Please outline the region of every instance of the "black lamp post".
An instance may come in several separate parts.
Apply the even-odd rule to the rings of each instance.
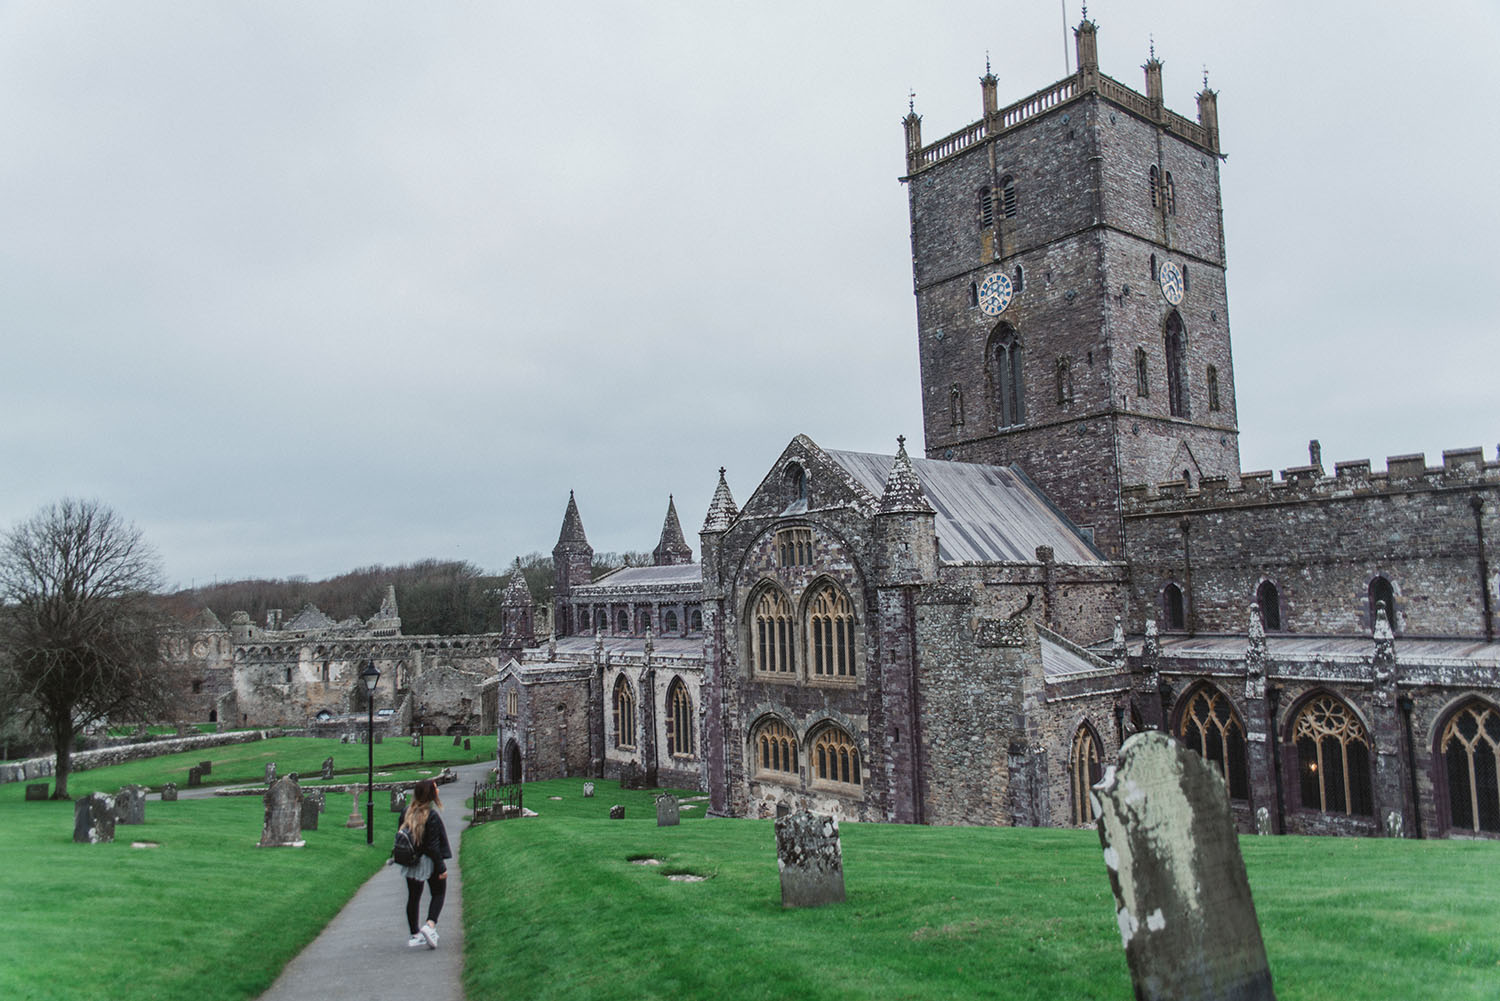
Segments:
[[[367,703],[368,717],[367,726],[368,756],[366,820],[367,836],[367,844],[373,845],[373,719],[374,697],[380,674],[373,661],[369,661],[359,675],[360,680],[364,683],[367,691]]]

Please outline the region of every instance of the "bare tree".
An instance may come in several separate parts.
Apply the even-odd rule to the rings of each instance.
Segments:
[[[0,676],[15,704],[51,738],[56,754],[54,799],[66,799],[72,744],[84,726],[110,718],[146,718],[165,700],[165,678],[160,669],[160,638],[164,619],[154,593],[161,585],[160,559],[134,526],[124,523],[114,511],[98,502],[67,499],[45,508],[12,529],[0,542]]]

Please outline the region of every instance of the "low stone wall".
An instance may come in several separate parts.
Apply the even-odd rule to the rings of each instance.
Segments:
[[[282,735],[280,731],[253,730],[221,734],[209,734],[178,738],[170,738],[87,751],[79,751],[71,754],[71,770],[75,771],[124,763],[172,753],[252,742]],[[55,756],[49,755],[0,765],[0,784],[19,781],[29,781],[50,777],[54,774]]]

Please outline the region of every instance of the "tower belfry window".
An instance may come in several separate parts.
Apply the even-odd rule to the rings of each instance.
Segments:
[[[1175,188],[1171,172],[1167,171],[1164,175],[1164,189],[1166,213],[1169,215],[1176,215]]]
[[[1003,322],[995,329],[990,342],[988,373],[994,396],[998,427],[1007,427],[1021,424],[1024,420],[1024,389],[1022,359],[1022,346],[1013,328]]]
[[[1014,218],[1017,213],[1017,198],[1015,184],[1013,178],[1008,175],[1000,179],[1002,215],[1006,218]]]
[[[1159,192],[1160,184],[1160,173],[1157,166],[1152,165],[1148,171],[1149,180],[1150,200],[1153,207],[1159,206],[1160,196]]]
[[[994,200],[992,189],[988,186],[983,186],[979,192],[979,211],[981,228],[987,228],[994,225]]]
[[[1185,337],[1182,322],[1178,313],[1174,310],[1168,317],[1164,335],[1168,385],[1169,413],[1174,417],[1187,418],[1189,414],[1185,369],[1186,355]]]
[[[1209,409],[1214,412],[1221,409],[1218,375],[1216,366],[1209,365],[1207,369],[1207,389]]]
[[[1149,383],[1148,360],[1144,348],[1138,347],[1135,353],[1136,385],[1136,395],[1142,397],[1149,396]]]

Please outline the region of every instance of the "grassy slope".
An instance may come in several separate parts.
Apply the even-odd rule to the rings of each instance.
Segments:
[[[842,829],[849,900],[840,906],[810,911],[781,911],[771,822],[713,820],[657,830],[650,807],[628,808],[625,822],[604,820],[608,805],[630,795],[601,782],[600,799],[582,800],[579,779],[527,786],[527,803],[541,818],[479,827],[463,840],[465,886],[485,888],[465,895],[466,983],[470,997],[619,998],[702,996],[745,998],[1129,998],[1131,991],[1096,836],[1092,832],[845,824]],[[1500,966],[1500,844],[1285,837],[1244,839],[1247,865],[1281,999],[1494,998]],[[677,867],[713,876],[706,883],[672,883],[662,873]],[[654,854],[667,864],[653,869],[629,863],[638,854]]]
[[[230,1001],[257,996],[387,859],[392,821],[378,808],[376,845],[366,846],[366,832],[342,827],[346,809],[332,803],[317,832],[306,832],[302,849],[258,849],[264,810],[259,796],[147,804],[146,825],[119,827],[114,845],[72,844],[73,805],[66,802],[22,803],[23,784],[0,785],[0,844],[10,845],[12,862],[0,886],[0,911],[12,933],[0,953],[0,997],[10,1001],[59,998],[164,999],[168,1001]],[[173,779],[184,785],[187,766],[212,757],[216,781],[253,781],[263,777],[264,761],[277,760],[279,770],[313,773],[330,752],[340,768],[363,769],[367,748],[307,738],[282,739],[165,757],[77,773],[69,784],[76,796],[98,789],[112,792],[127,781],[156,786]],[[429,739],[426,756],[456,759],[492,757],[494,740],[475,738],[472,753]],[[407,743],[388,741],[376,746],[377,762],[407,760],[413,750]],[[157,848],[133,849],[133,840],[158,842]]]

